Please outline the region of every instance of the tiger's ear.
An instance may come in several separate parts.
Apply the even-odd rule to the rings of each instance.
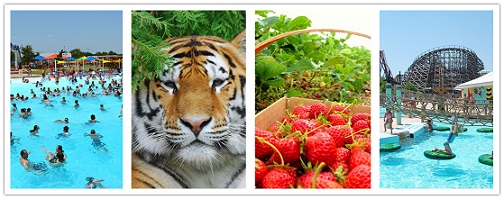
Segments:
[[[245,56],[246,50],[246,30],[243,30],[243,31],[236,35],[230,43],[234,46]]]

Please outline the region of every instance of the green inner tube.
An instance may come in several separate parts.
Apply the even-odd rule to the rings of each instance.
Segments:
[[[479,155],[478,161],[483,164],[490,166],[493,166],[493,159],[488,158],[492,155],[488,154],[484,154],[480,156]]]
[[[478,127],[477,132],[493,132],[493,128],[485,127],[483,128],[479,128]]]
[[[440,152],[435,152],[431,150],[428,150],[424,151],[425,158],[426,157],[432,159],[452,159],[456,157],[456,155],[454,154],[450,155]]]
[[[397,143],[390,143],[380,144],[380,152],[384,151],[385,152],[390,152],[395,151],[401,148],[401,145],[400,144],[396,142]]]
[[[433,130],[441,131],[445,131],[450,130],[450,127],[446,126],[435,126],[434,125]]]
[[[465,126],[464,128],[459,128],[459,132],[461,130],[464,132],[468,130]]]

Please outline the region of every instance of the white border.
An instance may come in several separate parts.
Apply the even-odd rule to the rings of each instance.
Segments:
[[[184,190],[176,189],[154,190],[138,190],[130,188],[131,175],[128,171],[131,167],[130,145],[131,141],[131,121],[127,119],[123,120],[124,144],[123,149],[124,153],[123,158],[124,164],[123,189],[86,190],[82,189],[58,189],[57,193],[52,189],[10,189],[10,157],[10,146],[4,144],[4,164],[1,168],[4,173],[4,194],[15,195],[116,195],[212,195],[216,196],[223,195],[275,195],[294,196],[317,195],[357,195],[361,196],[420,195],[426,196],[439,195],[493,195],[500,194],[500,161],[496,161],[494,167],[494,188],[481,190],[463,189],[379,189],[379,151],[377,147],[372,147],[372,190],[276,190],[254,189],[253,156],[254,115],[254,81],[250,78],[255,76],[253,68],[254,62],[252,49],[254,34],[255,10],[318,9],[328,9],[341,10],[352,9],[357,10],[366,9],[376,13],[376,20],[372,22],[379,24],[379,10],[474,10],[489,9],[494,11],[494,70],[500,75],[500,28],[501,21],[500,6],[494,5],[500,1],[447,1],[443,4],[434,0],[422,1],[418,4],[399,4],[403,2],[385,1],[378,3],[371,1],[342,1],[343,5],[309,5],[306,1],[292,0],[288,3],[296,3],[300,5],[286,5],[285,1],[261,0],[239,3],[232,1],[212,1],[214,2],[186,0],[175,5],[148,4],[143,1],[90,1],[81,2],[78,6],[61,1],[51,1],[55,3],[67,3],[64,5],[42,4],[37,1],[11,1],[14,5],[4,5],[2,10],[4,33],[4,46],[3,50],[4,66],[9,66],[9,48],[7,44],[10,40],[10,10],[123,10],[123,55],[124,77],[130,77],[131,50],[129,46],[131,39],[130,10],[184,10],[188,9],[201,10],[247,10],[247,36],[249,40],[247,44],[247,63],[249,67],[247,73],[248,80],[247,89],[247,135],[247,150],[251,152],[247,156],[247,189],[210,189]],[[379,103],[378,96],[379,73],[378,69],[379,35],[379,25],[373,25],[372,70],[372,107],[378,107]],[[8,67],[4,67],[4,83],[2,88],[4,92],[4,143],[8,138],[6,131],[10,126],[8,110],[10,106],[8,101],[10,72]],[[495,121],[494,126],[495,132],[500,132],[500,79],[496,77],[494,84],[494,99]],[[124,118],[131,118],[131,98],[126,97],[131,91],[131,82],[130,78],[124,78]],[[500,137],[499,133],[494,133],[494,145],[496,153],[500,160]],[[372,118],[379,118],[377,108],[372,108]],[[379,137],[373,136],[373,146],[379,146]],[[324,1],[311,0],[310,4],[323,3],[328,3]],[[22,5],[18,3],[36,3],[36,5]],[[377,120],[374,119],[372,125],[378,127]],[[480,5],[484,3],[493,3],[493,5]]]

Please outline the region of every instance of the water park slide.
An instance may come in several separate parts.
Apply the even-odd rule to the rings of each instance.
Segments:
[[[11,43],[11,50],[14,54],[14,60],[16,71],[19,67],[19,63],[21,62],[22,58],[21,52],[20,51],[20,47],[16,45]]]

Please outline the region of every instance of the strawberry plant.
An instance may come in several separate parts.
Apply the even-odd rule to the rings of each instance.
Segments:
[[[256,113],[284,96],[291,97],[299,97],[348,103],[357,103],[370,106],[370,67],[371,59],[370,50],[360,46],[356,47],[349,46],[344,42],[350,39],[352,35],[348,34],[345,38],[335,38],[336,33],[306,34],[289,36],[272,43],[256,55],[255,66]],[[267,16],[273,13],[272,11],[255,11],[258,18],[255,24],[256,44],[272,37],[289,31],[306,29],[311,26],[311,20],[304,16],[300,16],[292,19],[284,15],[276,16]]]
[[[310,105],[297,105],[292,112],[288,112],[282,119],[264,130],[256,127],[255,132],[256,141],[255,146],[256,170],[255,183],[257,188],[370,188],[370,176],[371,156],[370,146],[371,142],[370,126],[371,118],[369,113],[355,113],[350,117],[350,105],[333,102],[330,106],[325,103],[317,102]]]

